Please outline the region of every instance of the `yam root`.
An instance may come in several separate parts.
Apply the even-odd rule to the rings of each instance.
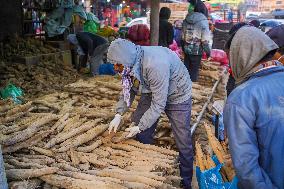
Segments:
[[[23,142],[15,144],[16,145],[8,146],[4,146],[3,149],[3,153],[10,153],[14,152],[23,148],[27,148],[31,146],[33,146],[37,144],[39,142],[44,138],[48,136],[52,131],[50,130],[46,131],[43,131],[36,135]]]
[[[52,114],[49,116],[47,116],[40,119],[35,122],[30,126],[26,129],[17,133],[16,133],[12,136],[3,141],[2,140],[2,145],[6,145],[7,146],[15,144],[19,142],[25,141],[27,139],[31,137],[39,131],[41,126],[42,126],[52,121],[57,119],[59,117],[57,116]]]
[[[6,170],[6,175],[8,180],[23,180],[27,179],[40,177],[40,176],[52,174],[57,172],[58,170],[58,168],[52,167],[46,167],[48,168],[34,169],[14,169]]]
[[[99,119],[94,121],[92,120],[85,123],[79,127],[68,132],[63,133],[59,133],[56,137],[51,139],[46,145],[45,147],[47,148],[51,148],[52,147],[58,143],[60,143],[68,139],[77,135],[85,132],[91,129],[97,125],[101,120],[102,119]]]
[[[49,175],[43,176],[40,178],[47,183],[51,185],[53,185],[60,188],[71,189],[99,189],[97,188],[104,189],[127,189],[127,188],[121,185],[114,183],[107,183],[100,181],[91,181],[78,179],[74,179],[72,178],[54,174],[53,175]]]
[[[42,182],[40,179],[27,179],[29,180],[20,181],[12,182],[9,184],[9,188],[12,189],[35,189],[39,188]]]
[[[83,147],[79,147],[78,146],[77,151],[82,152],[90,152],[94,150],[103,144],[102,140],[100,139],[97,140],[88,146]]]
[[[128,175],[118,174],[120,173],[112,170],[102,170],[96,174],[98,175],[96,176],[109,177],[116,178],[122,180],[124,180],[130,182],[136,182],[141,183],[155,187],[158,187],[163,185],[163,183],[159,181],[142,176],[134,175]]]
[[[70,141],[71,142],[66,143],[62,143],[62,147],[57,150],[59,152],[64,152],[70,149],[70,148],[74,148],[83,144],[90,141],[91,140],[95,138],[101,134],[108,129],[108,125],[106,125],[102,124],[97,126],[92,129],[91,129],[85,133],[78,136]]]
[[[205,170],[204,160],[204,156],[202,151],[201,146],[197,141],[195,146],[196,150],[196,160],[197,164],[202,172],[203,171]]]

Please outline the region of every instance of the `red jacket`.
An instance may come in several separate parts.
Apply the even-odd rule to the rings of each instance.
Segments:
[[[146,46],[150,46],[150,31],[147,25],[143,24],[137,24],[139,25],[134,25],[129,28],[127,38],[128,36],[128,39],[137,45]]]

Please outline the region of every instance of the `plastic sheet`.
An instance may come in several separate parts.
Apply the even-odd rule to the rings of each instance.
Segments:
[[[12,84],[10,84],[8,85],[0,91],[1,96],[3,99],[12,98],[15,103],[17,104],[21,104],[23,102],[17,98],[23,95],[23,93],[22,89],[21,89],[17,87]]]
[[[227,55],[223,50],[217,49],[212,49],[211,52],[211,56],[212,60],[220,63],[223,65],[228,65],[229,61]]]

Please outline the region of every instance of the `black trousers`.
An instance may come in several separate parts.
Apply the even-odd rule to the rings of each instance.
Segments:
[[[227,92],[227,98],[231,92],[235,89],[236,85],[235,84],[235,80],[231,74],[230,74],[227,84],[226,88]]]
[[[202,55],[191,55],[185,54],[184,63],[189,72],[190,76],[192,82],[197,82],[198,80],[199,74],[199,70],[201,63]]]

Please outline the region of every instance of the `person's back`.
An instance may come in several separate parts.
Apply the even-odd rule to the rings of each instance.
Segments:
[[[174,34],[174,30],[172,25],[168,20],[170,17],[171,12],[169,8],[165,7],[162,7],[160,11],[159,31],[159,46],[168,47],[173,43]]]
[[[230,95],[226,103],[224,111],[224,123],[227,130],[231,155],[239,182],[238,184],[240,189],[284,189],[284,141],[282,140],[284,132],[284,84],[282,81],[284,78],[284,67],[277,61],[271,59],[278,47],[271,39],[257,28],[249,26],[244,26],[237,31],[230,45],[230,63],[234,77],[238,86]]]
[[[106,44],[108,43],[106,39],[98,35],[87,32],[80,32],[76,34],[77,39],[80,45],[86,54],[87,54],[91,55],[96,47],[100,46],[101,45]]]
[[[186,99],[187,100],[191,95],[191,85],[192,85],[190,77],[187,70],[185,66],[176,54],[167,48],[155,46],[150,46],[148,47],[142,47],[143,51],[144,49],[143,69],[149,70],[149,66],[150,67],[157,72],[160,73],[156,75],[162,75],[169,74],[170,81],[169,85],[168,102],[174,104],[182,102]]]
[[[242,105],[237,107],[232,106],[229,108],[238,108],[242,116],[247,117],[247,121],[253,125],[253,128],[242,128],[246,125],[238,125],[238,129],[235,129],[234,132],[239,132],[234,134],[239,136],[238,139],[241,143],[243,139],[242,136],[246,137],[250,135],[255,135],[249,130],[256,130],[256,135],[259,152],[247,145],[241,146],[236,146],[230,143],[230,147],[235,149],[237,154],[239,148],[241,152],[245,147],[250,151],[260,155],[254,157],[266,174],[267,175],[253,175],[253,169],[256,167],[251,167],[251,170],[246,170],[247,174],[243,174],[244,178],[242,178],[247,184],[248,188],[255,188],[250,186],[250,182],[246,177],[250,175],[255,178],[255,182],[257,183],[257,178],[262,176],[268,186],[273,184],[273,185],[280,189],[284,189],[284,142],[283,138],[284,130],[284,114],[283,116],[284,108],[284,67],[280,67],[262,71],[257,74],[250,80],[236,88],[230,95],[227,103],[231,104]],[[258,189],[265,189],[267,185],[263,183],[258,183],[259,185]],[[245,156],[243,156],[241,162],[252,161]],[[248,129],[250,133],[245,133]],[[242,166],[240,163],[240,165],[236,164],[235,166]],[[232,154],[233,157],[236,154]]]
[[[184,20],[183,25],[182,35],[184,43],[184,47],[183,48],[185,53],[189,55],[200,55],[204,52],[206,53],[208,57],[210,56],[210,52],[209,41],[210,37],[209,24],[207,19],[202,13],[194,12],[192,13],[187,15],[186,19]]]

